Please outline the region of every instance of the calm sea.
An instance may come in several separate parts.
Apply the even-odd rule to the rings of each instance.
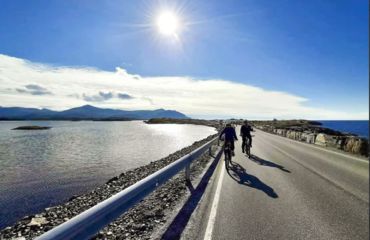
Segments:
[[[21,122],[0,122],[0,229],[14,222],[25,215],[36,213],[49,206],[59,204],[74,195],[86,192],[127,170],[147,164],[151,161],[157,160],[210,135],[216,133],[215,129],[203,126],[170,124],[150,125],[146,124],[141,121],[121,122],[101,122],[85,121],[77,122],[65,121]],[[23,125],[32,125],[51,126],[52,128],[48,130],[31,131],[11,130],[12,128]]]
[[[365,120],[355,120],[357,121],[351,120],[342,120],[338,121],[338,120],[327,121],[323,121],[319,120],[323,125],[325,127],[344,132],[356,134],[359,136],[368,138],[369,140],[369,121]]]

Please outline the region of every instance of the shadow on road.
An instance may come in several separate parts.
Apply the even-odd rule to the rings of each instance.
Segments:
[[[252,160],[254,162],[259,163],[257,164],[270,167],[274,167],[279,169],[285,172],[292,173],[288,170],[284,168],[286,167],[277,164],[273,162],[260,158],[259,157],[252,154],[250,158],[250,160]]]
[[[223,151],[221,151],[216,155],[211,155],[214,159],[212,163],[206,172],[203,176],[198,185],[197,185],[195,189],[191,182],[187,182],[187,186],[191,193],[191,195],[186,202],[174,219],[167,229],[165,233],[162,235],[161,240],[166,240],[179,239],[189,220],[192,214],[196,208],[204,193],[208,184],[209,180],[212,176],[213,173],[216,168]]]
[[[227,172],[231,178],[240,184],[246,185],[246,186],[250,187],[255,188],[262,191],[272,198],[278,198],[278,196],[272,188],[261,181],[256,177],[252,175],[247,173],[245,169],[242,166],[235,162],[232,162],[229,169]]]

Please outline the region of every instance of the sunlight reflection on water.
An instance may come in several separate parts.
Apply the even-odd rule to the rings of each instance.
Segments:
[[[203,126],[171,124],[149,125],[141,121],[123,122],[96,122],[90,121],[72,122],[68,121],[20,122],[0,122],[0,229],[23,215],[37,212],[48,206],[58,204],[73,195],[82,193],[129,169],[144,165],[152,161],[157,160],[210,135],[215,133],[215,129]],[[23,125],[33,125],[52,126],[51,130],[31,131],[13,131],[9,129]]]

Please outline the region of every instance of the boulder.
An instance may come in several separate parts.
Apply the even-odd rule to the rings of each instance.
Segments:
[[[301,141],[303,141],[307,143],[313,144],[315,142],[316,134],[308,131],[304,132],[301,135]]]
[[[322,133],[320,133],[316,136],[315,143],[317,145],[324,146],[328,146],[330,141],[331,143],[332,141],[332,136]]]
[[[368,140],[356,137],[348,137],[345,142],[344,146],[344,150],[351,153],[365,155],[363,156],[367,156],[369,155],[368,152],[369,151],[368,147],[369,143]]]

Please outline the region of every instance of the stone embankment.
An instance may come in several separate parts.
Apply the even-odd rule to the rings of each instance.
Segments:
[[[182,149],[160,160],[154,161],[147,165],[125,172],[118,176],[111,179],[105,184],[95,189],[88,193],[70,198],[65,204],[47,208],[42,212],[38,214],[25,217],[12,226],[6,228],[0,231],[0,240],[5,239],[32,239],[79,214],[142,179],[166,166],[172,162],[189,153],[214,138],[216,134],[194,143],[190,146]],[[95,239],[151,239],[154,232],[158,234],[158,230],[165,225],[169,215],[173,214],[173,211],[186,195],[188,191],[185,182],[184,173],[179,173],[172,179],[152,193],[146,198],[115,221],[99,232]],[[211,159],[206,152],[200,158],[193,162],[191,169],[191,178],[200,175]]]
[[[369,143],[368,139],[359,137],[354,135],[343,133],[330,129],[318,126],[317,124],[313,125],[308,121],[302,120],[295,121],[291,121],[287,125],[286,121],[282,123],[278,121],[275,122],[271,121],[267,122],[259,121],[253,123],[255,127],[261,130],[295,140],[326,147],[338,149],[353,154],[365,156],[369,156]]]

